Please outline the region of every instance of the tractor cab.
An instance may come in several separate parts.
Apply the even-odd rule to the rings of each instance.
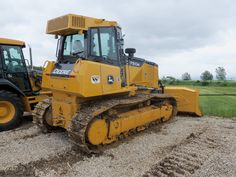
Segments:
[[[28,61],[24,57],[22,49],[26,46],[24,42],[15,40],[0,38],[0,79],[2,80],[6,80],[8,81],[15,86],[25,94],[27,95],[32,92],[32,90],[30,80],[28,73],[29,68],[30,70],[29,62],[26,65],[26,61]]]
[[[39,79],[32,69],[32,62],[31,47],[30,50],[30,62],[26,59],[24,57],[22,49],[25,47],[25,43],[22,41],[15,40],[3,38],[0,38],[0,131],[10,130],[18,126],[22,120],[24,112],[31,112],[34,108],[37,103],[42,100],[50,96],[50,92],[45,92],[40,91],[41,88]]]
[[[64,63],[75,63],[79,58],[88,60],[93,61],[97,61],[103,63],[120,66],[120,61],[121,45],[119,45],[120,39],[121,39],[120,34],[121,31],[119,27],[115,26],[109,26],[105,27],[94,27],[80,33],[70,34],[66,35],[62,35],[59,41],[60,45],[58,53],[58,61]]]

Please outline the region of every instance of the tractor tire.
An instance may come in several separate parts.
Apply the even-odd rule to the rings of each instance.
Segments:
[[[21,122],[23,115],[24,112],[22,103],[19,97],[15,94],[11,92],[3,90],[0,90],[0,131],[4,131],[12,129],[18,126]]]

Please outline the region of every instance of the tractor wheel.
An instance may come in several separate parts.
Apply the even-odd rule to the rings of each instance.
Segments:
[[[19,125],[22,119],[23,115],[23,106],[21,101],[19,97],[11,92],[3,90],[0,90],[0,131],[4,131],[7,130],[12,129]]]

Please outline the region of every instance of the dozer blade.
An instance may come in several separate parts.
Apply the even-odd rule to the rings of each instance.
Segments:
[[[199,108],[199,93],[197,90],[191,89],[184,87],[165,87],[165,89],[164,93],[173,96],[177,101],[177,107],[178,113],[188,113],[193,114],[200,117],[203,115]]]

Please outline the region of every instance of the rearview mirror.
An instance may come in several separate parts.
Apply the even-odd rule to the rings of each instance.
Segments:
[[[134,57],[134,53],[136,53],[136,49],[134,48],[126,48],[125,51],[125,53],[127,53],[129,57]]]

